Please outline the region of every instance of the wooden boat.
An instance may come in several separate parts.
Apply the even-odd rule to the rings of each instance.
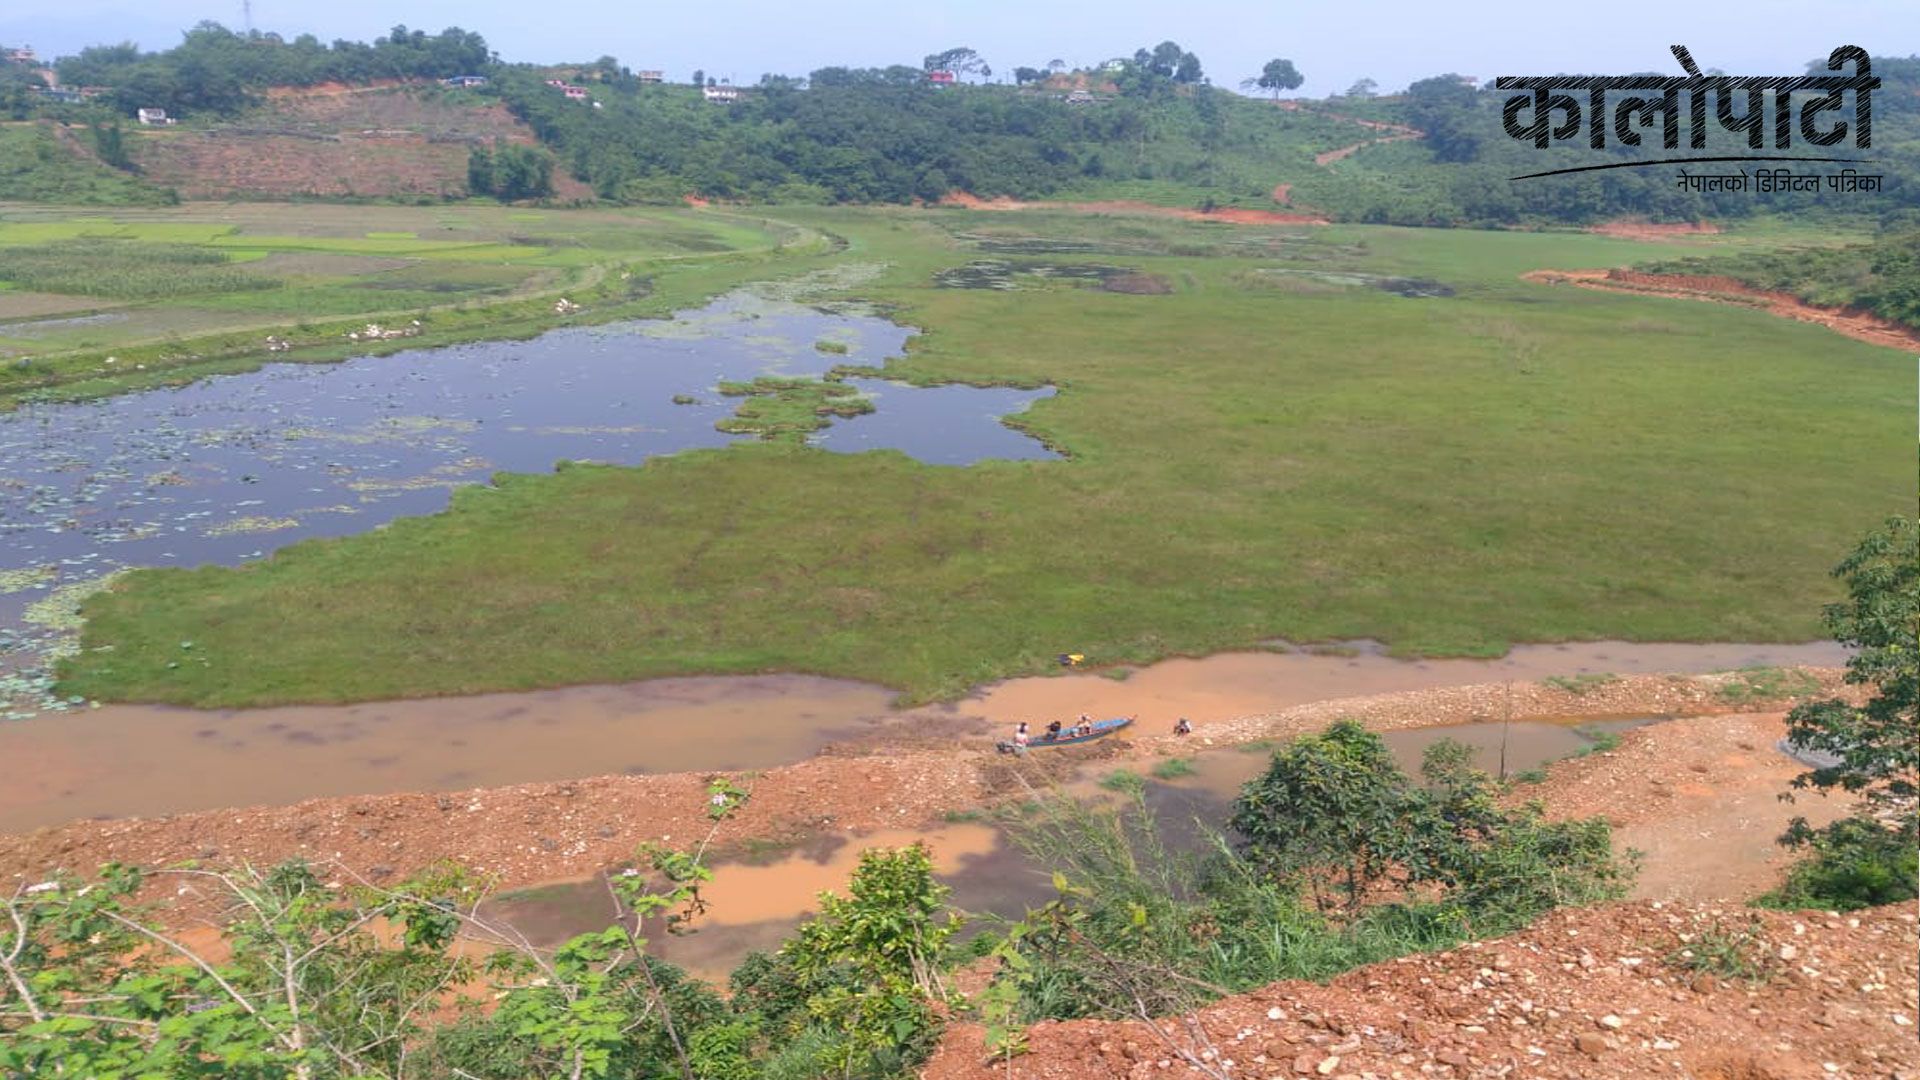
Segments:
[[[1133,717],[1120,717],[1093,722],[1091,732],[1077,735],[1074,728],[1064,728],[1060,737],[1048,739],[1043,732],[1031,738],[1027,746],[1023,748],[1010,739],[996,743],[998,752],[1012,754],[1035,749],[1052,748],[1083,744],[1099,739],[1129,726],[1133,721]]]

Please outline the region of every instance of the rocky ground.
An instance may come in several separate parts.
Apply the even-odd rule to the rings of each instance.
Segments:
[[[1051,1080],[1209,1076],[1354,1080],[1407,1080],[1418,1077],[1685,1077],[1731,1080],[1920,1076],[1916,1029],[1915,913],[1908,909],[1883,909],[1851,915],[1756,913],[1736,904],[1674,906],[1654,901],[1553,912],[1522,934],[1356,969],[1324,985],[1290,981],[1218,1002],[1184,1024],[1087,1021],[1041,1024],[1030,1030],[1030,1053],[1007,1061],[990,1061],[978,1027],[956,1027],[922,1074],[929,1080],[999,1077]],[[1725,978],[1693,970],[1688,951],[1731,941],[1751,977]]]
[[[1287,982],[1214,1004],[1191,1022],[1090,1021],[1036,1026],[1029,1055],[991,1064],[977,1027],[956,1025],[925,1072],[929,1080],[1188,1076],[1373,1078],[1554,1076],[1715,1078],[1726,1080],[1920,1076],[1915,1027],[1917,925],[1912,909],[1850,915],[1753,913],[1741,903],[1778,879],[1777,834],[1794,813],[1825,819],[1845,806],[1807,797],[1789,806],[1776,797],[1800,767],[1778,751],[1787,701],[1760,697],[1737,675],[1627,677],[1578,689],[1534,683],[1454,687],[1327,702],[1201,726],[1193,735],[1150,734],[1089,750],[1104,770],[1120,759],[1191,754],[1318,729],[1342,716],[1388,730],[1493,719],[1668,714],[1685,718],[1627,731],[1617,749],[1554,763],[1543,782],[1516,788],[1515,798],[1540,798],[1551,816],[1606,815],[1620,844],[1645,851],[1640,901],[1555,913],[1518,936],[1354,970],[1326,985]],[[693,842],[708,833],[704,774],[605,777],[449,793],[318,799],[287,806],[72,824],[0,839],[0,887],[17,887],[62,866],[83,873],[108,860],[157,865],[188,859],[264,863],[300,854],[385,881],[449,856],[498,875],[503,888],[583,876],[628,857],[642,840]],[[845,744],[800,764],[734,776],[754,797],[716,836],[720,844],[915,828],[1067,775],[1090,762],[1060,750],[1019,763],[984,748],[981,736],[946,744],[925,735],[914,743]],[[1690,969],[1685,949],[1730,946],[1743,971],[1732,979]],[[1837,671],[1820,670],[1801,691],[1839,692]]]
[[[0,887],[62,868],[85,874],[107,861],[160,866],[187,859],[268,862],[296,856],[339,862],[385,880],[451,857],[499,876],[503,888],[584,876],[629,856],[640,842],[705,835],[705,774],[600,777],[465,791],[314,799],[287,806],[244,808],[144,818],[76,822],[0,838]],[[1493,719],[1593,715],[1720,713],[1728,711],[1729,675],[1624,677],[1580,692],[1534,683],[1454,687],[1315,703],[1272,714],[1201,725],[1191,737],[1144,733],[1126,744],[1035,754],[1023,766],[991,751],[987,735],[960,742],[935,740],[909,748],[890,742],[847,745],[791,766],[733,776],[754,793],[747,810],[725,823],[719,843],[787,839],[824,832],[910,827],[980,806],[1026,782],[1044,784],[1089,757],[1170,755],[1317,730],[1339,717],[1355,717],[1377,731]],[[1839,688],[1837,670],[1814,673],[1828,692]],[[1670,770],[1673,761],[1645,765]]]

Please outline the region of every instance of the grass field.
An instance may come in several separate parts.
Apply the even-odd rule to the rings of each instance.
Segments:
[[[1404,653],[1491,654],[1514,642],[1593,639],[1760,641],[1815,638],[1831,565],[1881,516],[1912,508],[1911,367],[1901,355],[1750,310],[1523,283],[1523,270],[1617,265],[1694,251],[1584,235],[1367,228],[1260,228],[1062,213],[793,209],[772,216],[848,239],[844,259],[888,266],[862,293],[923,330],[893,372],[918,381],[1052,383],[1061,389],[1020,419],[1070,460],[930,468],[893,453],[846,455],[764,442],[655,460],[640,468],[578,467],[457,492],[451,511],[346,540],[303,543],[247,568],[139,572],[88,605],[87,649],[64,670],[66,693],[223,706],[457,693],[690,673],[804,671],[876,680],[921,699],[956,695],[985,679],[1050,670],[1055,653],[1077,650],[1101,664],[1248,646],[1265,639],[1380,638]],[[1048,270],[1084,261],[1122,267],[1166,283],[1162,295],[1117,294]],[[985,260],[1008,262],[1013,289],[937,288],[935,272]],[[210,662],[168,670],[183,639]],[[1452,296],[1392,292],[1404,280],[1444,287]]]
[[[666,310],[747,278],[781,272],[769,264],[827,250],[824,236],[739,216],[686,211],[526,211],[481,204],[422,207],[246,204],[100,212],[15,205],[0,207],[0,410],[26,398],[86,395],[289,357],[265,350],[268,334],[291,340],[298,360],[369,351],[345,336],[370,321],[420,320],[425,331],[408,346],[524,333],[553,324],[552,300],[562,295],[589,308],[587,319]]]

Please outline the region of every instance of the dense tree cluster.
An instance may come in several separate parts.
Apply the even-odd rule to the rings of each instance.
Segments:
[[[552,193],[552,156],[542,148],[512,144],[497,144],[491,147],[477,147],[470,152],[468,167],[468,190],[473,195],[490,195],[504,201],[546,197]]]
[[[250,104],[258,91],[271,86],[304,86],[327,82],[363,83],[383,79],[441,78],[483,72],[495,61],[483,36],[453,27],[433,36],[401,25],[371,44],[338,40],[327,46],[310,34],[287,41],[272,33],[239,34],[215,22],[202,22],[186,33],[178,46],[161,52],[143,52],[131,43],[91,47],[59,61],[56,69],[63,85],[107,87],[110,101],[124,113],[143,107],[163,108],[178,115],[199,112],[232,113]]]
[[[1114,102],[1097,109],[1071,109],[1051,97],[1019,94],[1003,87],[941,88],[927,84],[923,69],[904,65],[885,68],[825,68],[812,73],[803,92],[787,81],[766,80],[731,106],[717,106],[679,88],[653,86],[633,95],[610,95],[594,110],[556,94],[531,70],[503,71],[496,83],[501,96],[572,169],[606,198],[678,200],[684,194],[812,201],[898,202],[938,198],[958,188],[986,195],[1039,196],[1105,169],[1101,148],[1148,138],[1153,120],[1143,102]],[[1168,107],[1161,122],[1192,122],[1190,102]]]

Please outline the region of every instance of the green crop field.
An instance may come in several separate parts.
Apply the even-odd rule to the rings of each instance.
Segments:
[[[845,250],[767,266],[883,265],[859,294],[923,330],[891,372],[907,379],[1058,386],[1018,421],[1070,459],[933,468],[892,452],[848,455],[762,442],[656,459],[639,468],[577,467],[458,492],[450,511],[348,539],[305,542],[243,569],[139,571],[88,605],[87,647],[63,672],[67,693],[221,706],[456,693],[692,673],[803,671],[876,680],[921,699],[956,695],[986,679],[1047,670],[1055,653],[1076,650],[1103,664],[1248,646],[1265,639],[1380,638],[1404,653],[1485,654],[1516,642],[1591,639],[1762,641],[1815,638],[1831,565],[1880,517],[1912,506],[1910,364],[1898,353],[1752,310],[1523,282],[1528,269],[1597,267],[1803,240],[1785,232],[1657,246],[1582,234],[1228,225],[1078,214],[806,208],[769,212],[801,230],[844,237]],[[185,639],[208,664],[168,666]]]
[[[744,278],[781,272],[765,265],[826,250],[825,237],[744,216],[683,210],[518,212],[494,204],[362,207],[250,204],[100,211],[0,203],[0,286],[11,295],[0,303],[0,410],[32,397],[69,397],[238,369],[272,358],[329,359],[348,352],[346,334],[370,321],[420,320],[424,329],[413,345],[524,333],[553,324],[553,300],[561,295],[589,308],[588,319],[663,310]],[[289,339],[298,351],[290,356],[266,351],[268,335]]]

